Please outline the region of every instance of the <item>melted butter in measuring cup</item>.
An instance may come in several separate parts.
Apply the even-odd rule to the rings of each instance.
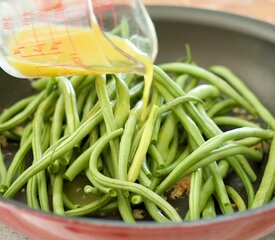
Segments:
[[[144,53],[139,50],[129,41],[111,34],[107,34],[108,38],[102,33],[96,22],[91,22],[92,28],[69,27],[64,25],[51,25],[47,24],[28,27],[23,28],[20,32],[16,33],[9,45],[9,50],[10,54],[7,59],[12,66],[21,74],[27,77],[58,76],[71,75],[103,74],[110,73],[136,72],[144,75],[145,82],[145,86],[143,98],[143,106],[147,106],[152,79],[153,67],[152,60]]]
[[[107,39],[103,34],[96,23],[92,23],[92,29],[72,27],[62,25],[39,25],[31,27],[27,27],[16,33],[13,39],[10,43],[9,48],[10,55],[8,58],[9,63],[23,75],[29,77],[69,75],[111,73],[129,72],[134,70],[144,72],[144,68],[134,69],[135,65],[142,65],[147,69],[151,61],[148,56],[137,49],[132,43],[125,39],[109,34]]]

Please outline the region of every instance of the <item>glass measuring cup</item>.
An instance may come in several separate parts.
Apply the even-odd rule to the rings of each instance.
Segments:
[[[55,4],[49,5],[50,1],[42,0],[0,0],[0,66],[11,75],[18,77],[34,77],[68,75],[76,75],[96,73],[134,72],[144,74],[147,63],[155,59],[157,52],[157,39],[153,24],[142,2],[138,0],[51,0]]]

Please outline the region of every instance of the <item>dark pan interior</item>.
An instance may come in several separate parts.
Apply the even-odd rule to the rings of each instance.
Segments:
[[[187,43],[191,46],[193,59],[201,66],[206,67],[216,64],[228,66],[241,77],[271,111],[275,115],[275,27],[271,25],[250,19],[231,15],[202,10],[185,8],[161,7],[151,7],[149,9],[155,24],[159,41],[159,51],[157,63],[173,61],[185,56],[185,44]],[[0,70],[0,112],[5,107],[17,100],[25,96],[29,95],[32,91],[27,80],[16,79],[8,75]]]

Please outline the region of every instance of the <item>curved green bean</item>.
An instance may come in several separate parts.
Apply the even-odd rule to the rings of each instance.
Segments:
[[[119,180],[110,178],[103,175],[97,170],[97,160],[99,155],[102,150],[110,140],[110,139],[114,138],[118,136],[122,133],[121,129],[113,132],[109,134],[104,138],[101,139],[101,141],[98,141],[97,145],[91,156],[89,169],[93,174],[93,176],[105,186],[113,187],[117,189],[130,191],[140,195],[147,199],[156,203],[167,215],[172,220],[177,222],[182,220],[181,219],[176,211],[169,203],[164,200],[158,195],[153,192],[147,188],[135,183]]]

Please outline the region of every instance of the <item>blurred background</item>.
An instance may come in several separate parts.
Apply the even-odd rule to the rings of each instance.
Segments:
[[[145,4],[170,5],[183,6],[198,7],[216,10],[226,11],[260,19],[275,24],[275,0],[144,0]]]

